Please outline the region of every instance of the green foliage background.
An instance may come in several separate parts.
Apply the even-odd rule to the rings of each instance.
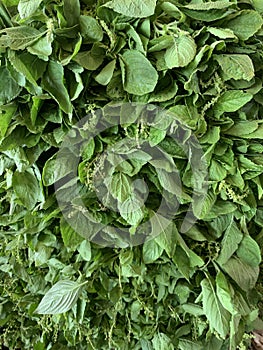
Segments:
[[[262,0],[177,0],[114,0],[110,1],[48,0],[5,0],[0,2],[0,137],[0,220],[1,230],[0,279],[0,343],[12,349],[56,350],[71,349],[194,350],[246,349],[249,343],[248,333],[255,328],[262,328],[261,313],[262,288],[260,268],[263,239],[263,126],[262,122],[263,104],[263,31]],[[54,164],[55,157],[66,133],[74,124],[89,113],[113,101],[153,103],[174,113],[185,127],[183,139],[187,140],[190,129],[202,145],[209,171],[208,194],[196,225],[184,234],[180,234],[180,225],[192,192],[191,170],[185,155],[172,144],[165,135],[169,127],[144,129],[141,125],[123,120],[120,126],[95,139],[85,151],[79,170],[79,179],[90,195],[88,204],[102,220],[114,220],[124,226],[144,220],[145,212],[137,218],[114,218],[100,207],[92,196],[92,171],[89,167],[100,152],[126,132],[134,136],[142,135],[152,143],[163,147],[180,170],[184,193],[178,215],[171,226],[156,239],[134,248],[103,248],[82,238],[64,220],[55,198],[53,184],[62,176]],[[135,164],[137,173],[122,169],[122,186],[112,188],[112,196],[122,200],[128,179],[144,171],[158,200],[164,185],[160,170],[155,174],[150,166]],[[196,214],[201,202],[193,203],[193,210]],[[168,192],[173,190],[172,184],[168,184]],[[44,304],[47,298],[54,305]]]

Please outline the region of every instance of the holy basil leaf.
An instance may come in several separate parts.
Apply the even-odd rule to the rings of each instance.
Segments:
[[[242,240],[238,248],[237,252],[236,252],[238,257],[245,263],[253,267],[258,267],[261,261],[261,252],[259,246],[255,240],[251,237],[247,235],[242,239]]]
[[[231,290],[228,282],[226,277],[225,276],[222,272],[218,272],[218,274],[216,276],[216,293],[218,297],[218,298],[225,309],[229,311],[231,314],[235,314],[231,292]]]
[[[43,0],[20,0],[18,5],[18,9],[21,19],[26,18],[34,14],[39,7],[42,1]]]
[[[217,295],[214,287],[210,278],[208,278],[201,281],[202,293],[203,309],[205,314],[209,321],[210,327],[212,331],[216,331],[222,338],[226,338],[226,337],[229,332],[230,313],[224,308],[219,299]]]
[[[78,24],[79,23],[80,15],[80,1],[78,0],[64,0],[63,3],[63,10],[65,18],[69,27],[71,27]]]
[[[124,202],[120,202],[118,203],[118,207],[121,217],[125,219],[127,223],[133,226],[136,226],[143,220],[144,216],[144,211],[142,210],[143,204],[135,195],[130,195]]]
[[[49,39],[48,36],[44,36],[36,41],[36,42],[28,47],[27,48],[28,52],[29,52],[33,55],[39,56],[37,57],[40,59],[46,61],[48,61],[50,54],[51,56],[52,50],[52,40]]]
[[[42,190],[40,184],[35,175],[33,171],[29,171],[23,172],[16,171],[13,175],[12,182],[13,187],[15,192],[17,196],[21,202],[28,210],[32,210],[35,206],[37,202],[43,201],[43,197]]]
[[[215,116],[217,118],[218,118],[225,112],[235,112],[249,102],[253,97],[253,95],[242,91],[240,90],[230,90],[223,93],[218,100],[214,108]]]
[[[17,97],[21,90],[21,88],[18,84],[14,79],[7,68],[1,65],[0,70],[0,104],[4,105],[12,100],[16,97]]]
[[[131,194],[131,188],[130,181],[127,175],[124,174],[120,172],[119,172],[112,175],[109,188],[111,193],[112,194],[114,198],[118,199],[120,202],[124,202]]]
[[[227,27],[233,31],[241,40],[246,40],[248,39],[260,29],[263,23],[263,19],[257,11],[249,10],[244,10],[239,12],[238,12],[236,16],[234,18],[227,22]]]
[[[146,264],[148,264],[152,263],[158,259],[162,254],[164,249],[153,239],[151,239],[144,243],[143,248],[143,259]]]
[[[113,75],[116,65],[116,60],[112,60],[114,61],[109,62],[100,72],[95,78],[95,79],[99,84],[103,85],[107,85],[110,81],[112,79]]]
[[[22,50],[31,45],[39,39],[46,32],[42,32],[32,27],[28,26],[18,26],[20,27],[15,27],[3,29],[0,32],[1,35],[0,40],[0,47],[11,48],[9,49],[16,50]]]
[[[38,87],[37,80],[42,76],[45,71],[47,64],[47,63],[28,53],[16,54],[17,53],[11,51],[9,54],[9,59],[14,68],[20,73],[23,74],[28,81],[35,86]]]
[[[242,79],[249,81],[255,76],[254,69],[253,63],[249,56],[248,55],[236,54],[227,55],[229,54],[224,54],[222,55],[214,55],[215,60],[216,59],[223,71],[225,80],[233,79],[237,80]]]
[[[83,283],[82,284],[69,280],[63,280],[58,282],[47,292],[43,298],[34,313],[43,314],[59,314],[64,313],[70,310],[74,306],[78,299]]]
[[[143,1],[137,0],[113,0],[108,2],[103,6],[105,6],[112,9],[116,12],[126,16],[138,18],[142,18],[150,16],[154,14],[156,4],[156,0],[146,0],[142,2]]]
[[[62,66],[59,62],[51,60],[48,64],[47,70],[44,75],[42,81],[42,85],[45,90],[49,92],[52,97],[56,100],[60,107],[65,113],[70,114],[72,113],[72,106],[68,92],[64,84],[64,71]]]
[[[177,67],[182,67],[186,66],[194,59],[196,52],[196,45],[194,39],[187,35],[182,34],[178,34],[180,35],[174,39],[173,45],[167,49],[165,54],[164,57],[165,62],[168,68],[171,69]]]
[[[255,287],[259,274],[259,268],[257,267],[253,267],[247,264],[240,259],[236,257],[232,257],[226,263],[222,265],[223,270],[235,281],[240,288],[247,292]]]
[[[90,16],[86,16],[82,15],[81,17],[80,15],[80,30],[85,43],[91,43],[99,41],[101,41],[103,37],[103,32],[101,27],[95,18],[94,18]]]
[[[220,253],[217,259],[217,263],[224,264],[228,261],[238,248],[239,243],[240,243],[243,238],[243,234],[242,233],[238,228],[235,222],[234,223],[233,219],[231,223],[225,232],[224,237],[221,243],[222,248],[221,249]]]
[[[122,75],[124,90],[131,94],[142,96],[154,90],[158,80],[158,75],[155,69],[147,58],[140,52],[136,50],[128,50],[121,56],[122,68]]]
[[[77,247],[83,240],[83,237],[82,237],[77,233],[75,231],[66,221],[66,220],[62,218],[60,221],[60,229],[62,238],[65,245],[67,247],[73,250],[74,251]]]

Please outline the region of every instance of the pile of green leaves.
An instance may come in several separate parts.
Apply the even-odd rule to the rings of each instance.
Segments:
[[[248,349],[251,329],[262,328],[261,249],[263,242],[263,122],[263,63],[263,6],[261,0],[144,0],[62,0],[2,0],[0,4],[0,215],[1,235],[0,252],[0,343],[12,349],[56,350],[71,349],[195,350]],[[163,196],[169,205],[175,195],[180,206],[172,223],[155,238],[131,249],[118,240],[117,248],[105,247],[87,240],[69,225],[63,216],[55,195],[54,184],[63,179],[71,165],[60,158],[59,167],[56,158],[60,147],[68,131],[89,113],[89,125],[98,121],[96,111],[99,107],[114,119],[113,125],[84,146],[78,166],[77,179],[83,190],[83,201],[102,222],[128,228],[132,234],[138,225],[153,216]],[[150,200],[145,210],[129,211],[130,203],[118,214],[108,211],[98,200],[93,186],[100,163],[100,155],[116,143],[121,146],[122,140],[129,137],[132,141],[143,138],[165,155],[155,162],[142,153],[110,170],[107,185],[111,198],[122,204],[130,198],[132,182],[144,177],[149,189]],[[200,196],[192,203],[194,170],[188,165],[192,147],[187,152],[176,144],[168,134],[172,126],[180,135],[182,144],[186,144],[192,133],[201,145],[207,165],[207,197]],[[127,118],[128,113],[120,113],[123,102],[153,104],[168,111],[170,118],[155,119],[153,124],[146,127],[140,118]],[[181,230],[181,225],[189,209],[197,220],[190,229]],[[178,170],[182,184],[180,192],[169,176],[174,167]],[[75,215],[79,203],[73,199],[70,215]],[[173,117],[182,124],[176,129],[173,124]],[[109,232],[102,237],[106,240],[114,239]],[[70,185],[66,185],[68,196],[72,196]]]

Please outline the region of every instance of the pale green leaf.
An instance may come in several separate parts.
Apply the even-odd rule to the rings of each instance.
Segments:
[[[67,280],[63,280],[58,282],[47,292],[43,298],[34,313],[43,314],[59,314],[64,313],[70,310],[77,301],[79,296],[79,294],[83,285],[73,281]]]
[[[103,6],[105,6],[112,9],[116,12],[126,16],[137,18],[141,18],[148,17],[154,14],[156,4],[156,0],[147,0],[143,1],[139,0],[113,0],[108,2]]]
[[[20,0],[18,5],[18,9],[21,19],[26,18],[32,15],[39,7],[42,1],[43,0]]]
[[[117,199],[121,202],[124,202],[130,196],[131,192],[131,187],[129,178],[124,174],[121,172],[119,172],[112,175],[109,187],[111,193],[113,197]]]
[[[77,247],[83,240],[83,236],[82,238],[67,222],[64,218],[61,218],[60,223],[60,228],[61,234],[63,241],[64,245],[74,251]]]
[[[153,239],[151,239],[144,243],[143,248],[143,259],[146,264],[152,263],[158,259],[162,254],[164,249]]]
[[[51,56],[52,50],[52,43],[46,35],[45,37],[41,38],[34,43],[34,44],[27,47],[28,52],[29,52],[33,55],[39,56],[37,57],[41,59],[41,60],[48,61],[50,54]]]
[[[235,39],[236,37],[232,30],[228,29],[229,28],[224,28],[208,27],[207,30],[209,32],[213,35],[221,39]]]
[[[11,50],[8,57],[12,65],[19,73],[23,74],[28,81],[35,86],[38,87],[38,85],[37,81],[44,73],[47,66],[47,63],[41,60],[37,57],[25,52],[26,53],[18,54],[12,51]]]
[[[44,200],[41,187],[39,182],[33,172],[34,171],[30,171],[22,172],[16,171],[13,175],[12,181],[12,185],[17,196],[21,202],[28,210],[32,210],[38,201],[39,202]]]
[[[133,226],[136,226],[143,220],[144,216],[144,212],[142,209],[143,205],[142,201],[137,198],[136,196],[132,195],[131,196],[127,198],[124,202],[118,202],[118,207],[120,214],[127,222],[129,224]]]
[[[28,26],[19,26],[17,27],[6,28],[1,30],[0,31],[0,47],[4,47],[9,48],[13,50],[22,50],[31,45],[39,39],[46,32],[42,32],[32,27]]]
[[[221,247],[222,247],[219,255],[216,261],[220,264],[224,264],[228,261],[238,248],[239,243],[240,243],[243,238],[243,234],[242,233],[239,229],[233,219],[229,226],[225,231],[223,239],[221,243]]]
[[[184,67],[188,65],[194,58],[196,53],[196,45],[194,39],[187,35],[180,34],[178,37],[174,38],[174,40],[173,45],[166,50],[166,52],[164,56],[165,62],[168,68],[171,69],[177,67]]]
[[[230,29],[242,40],[246,40],[250,38],[252,36],[262,27],[263,21],[262,17],[260,15],[257,11],[251,10],[244,10],[238,12],[236,17],[227,22],[226,26]]]
[[[123,80],[124,90],[131,94],[137,95],[141,96],[153,91],[157,83],[158,79],[158,75],[155,69],[147,58],[140,52],[136,50],[128,50],[120,57],[123,63],[122,68],[122,74]]]
[[[218,298],[225,309],[229,311],[231,314],[235,314],[235,311],[232,298],[230,287],[228,282],[224,274],[221,271],[217,273],[216,278],[216,293],[218,297]]]
[[[248,55],[242,54],[224,54],[222,55],[214,55],[214,57],[217,61],[222,69],[224,74],[224,79],[227,80],[231,79],[238,80],[242,79],[245,80],[250,81],[254,76],[255,75],[253,63],[251,59]]]
[[[253,267],[258,267],[261,262],[261,251],[259,246],[255,240],[251,237],[248,235],[246,235],[241,242],[236,253],[239,258],[244,262],[249,265]]]
[[[15,98],[16,97],[17,97],[21,90],[21,88],[18,84],[14,79],[7,68],[1,65],[0,70],[0,104],[3,105],[9,102]]]
[[[116,60],[112,60],[114,61],[109,62],[100,72],[95,78],[95,79],[99,84],[103,85],[107,85],[110,81],[112,79],[113,75],[116,65]]]
[[[241,108],[250,101],[253,97],[253,95],[242,91],[240,90],[231,90],[224,92],[220,97],[214,107],[215,118],[219,118],[224,112],[234,112],[240,109]]]
[[[226,338],[226,337],[229,332],[230,313],[226,310],[225,310],[220,301],[216,293],[213,285],[210,279],[204,279],[201,281],[202,293],[203,309],[206,316],[209,322],[211,330],[217,332],[222,338]]]
[[[80,31],[85,43],[91,43],[99,41],[101,41],[103,37],[103,32],[101,27],[96,19],[90,16],[82,15],[80,17]]]
[[[91,260],[91,246],[89,241],[87,240],[83,240],[79,247],[77,248],[79,249],[77,249],[81,257],[86,261],[87,261],[87,262]]]

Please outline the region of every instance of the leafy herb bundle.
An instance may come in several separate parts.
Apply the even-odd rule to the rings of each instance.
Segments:
[[[0,183],[1,237],[0,274],[2,283],[0,290],[0,342],[12,349],[139,349],[181,349],[244,349],[249,343],[249,332],[255,328],[262,328],[260,309],[263,288],[259,278],[263,237],[263,130],[262,41],[263,7],[260,0],[219,0],[215,1],[115,0],[108,1],[78,0],[2,0],[0,4],[0,137]],[[83,238],[65,220],[56,199],[54,185],[62,179],[70,166],[61,156],[59,165],[56,158],[66,134],[88,114],[92,123],[98,109],[113,117],[119,116],[118,123],[90,141],[82,151],[77,177],[85,190],[85,203],[102,222],[133,228],[148,218],[158,205],[163,195],[168,202],[172,194],[178,196],[179,208],[173,222],[155,238],[137,247],[104,248]],[[118,216],[98,203],[93,187],[99,157],[111,144],[120,143],[128,135],[132,141],[142,137],[169,156],[162,162],[153,162],[143,150],[113,172],[105,183],[113,201],[124,204],[131,189],[130,179],[146,178],[152,199],[145,210],[130,211],[128,202]],[[199,219],[189,230],[181,232],[180,226],[189,208],[193,191],[193,170],[189,165],[188,155],[167,135],[174,115],[181,124],[180,132],[182,144],[186,143],[192,133],[201,145],[208,171],[206,196],[192,203],[193,215]],[[171,119],[155,119],[151,126],[146,126],[132,112],[130,120],[121,110],[121,104],[128,103],[156,105],[169,112]],[[182,184],[180,195],[172,178],[166,176],[172,166],[178,168]],[[79,202],[73,200],[76,209]],[[103,238],[110,239],[110,233]]]

